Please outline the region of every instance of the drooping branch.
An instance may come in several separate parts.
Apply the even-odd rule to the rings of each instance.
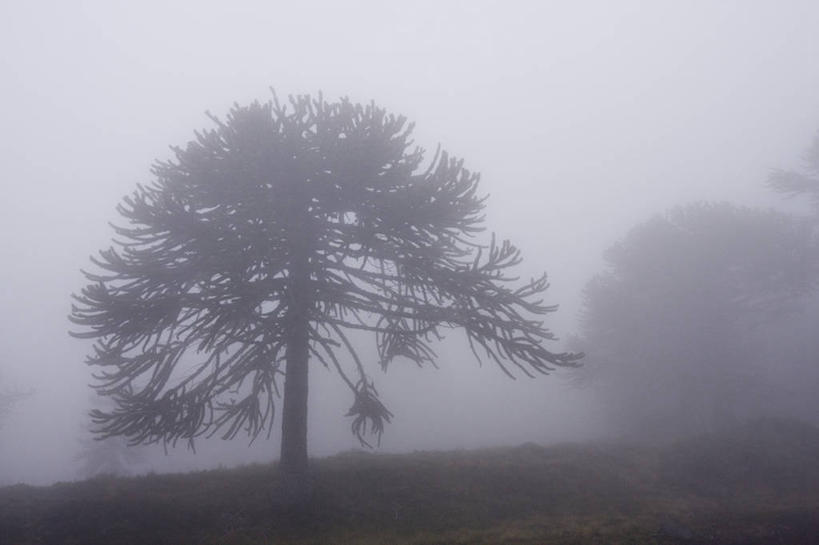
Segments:
[[[370,443],[366,441],[365,436],[369,434],[375,435],[378,439],[379,445],[385,424],[390,422],[393,415],[378,398],[378,394],[373,383],[362,378],[355,387],[355,401],[345,416],[353,417],[351,428],[353,433],[364,446],[371,447]]]
[[[216,127],[199,133],[186,147],[174,148],[175,159],[153,165],[154,182],[141,185],[117,207],[126,224],[114,226],[115,244],[92,259],[96,270],[86,273],[89,283],[75,298],[71,318],[78,329],[74,335],[96,341],[88,362],[97,369],[97,389],[117,401],[115,409],[93,413],[102,435],[125,435],[133,442],[192,440],[200,435],[218,433],[229,438],[244,430],[254,437],[270,426],[294,317],[299,315],[298,326],[307,328],[308,353],[315,361],[335,369],[353,394],[352,431],[363,443],[366,432],[381,433],[392,415],[380,401],[372,381],[348,336],[350,331],[374,332],[381,366],[400,356],[420,364],[435,363],[433,344],[449,328],[463,328],[476,356],[481,352],[512,377],[513,370],[532,375],[575,364],[579,355],[549,352],[543,345],[554,338],[540,320],[555,309],[540,300],[548,285],[545,275],[522,285],[511,272],[520,262],[520,252],[509,242],[481,244],[485,198],[478,191],[479,176],[439,148],[431,162],[424,164],[424,150],[411,143],[412,124],[375,106],[301,96],[233,108],[224,121],[209,115]]]

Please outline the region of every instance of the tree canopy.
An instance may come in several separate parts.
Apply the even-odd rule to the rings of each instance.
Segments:
[[[580,373],[581,381],[590,383],[613,421],[625,432],[669,436],[711,429],[766,406],[772,393],[773,376],[788,367],[777,361],[783,352],[784,336],[774,334],[782,320],[800,306],[811,285],[810,229],[805,223],[776,212],[742,208],[727,204],[700,203],[677,208],[638,226],[606,253],[607,269],[589,282],[586,288],[579,345],[588,355],[588,361]]]
[[[272,425],[279,385],[284,376],[282,463],[306,464],[307,360],[335,369],[353,397],[349,413],[353,433],[364,443],[368,431],[379,435],[392,415],[379,398],[367,363],[360,358],[349,337],[355,330],[374,334],[381,368],[400,356],[421,365],[434,362],[433,342],[448,328],[462,328],[475,355],[493,361],[510,377],[515,371],[531,376],[578,363],[578,354],[549,351],[544,344],[554,338],[541,319],[556,308],[540,301],[547,286],[546,275],[518,284],[510,271],[522,260],[518,249],[508,241],[480,240],[485,199],[478,192],[479,175],[464,168],[463,162],[439,150],[429,161],[411,139],[412,124],[375,106],[301,96],[234,107],[224,121],[210,115],[216,128],[201,132],[184,148],[174,148],[175,159],[155,163],[152,183],[140,186],[117,207],[126,224],[115,226],[115,244],[92,259],[96,270],[86,273],[89,283],[76,298],[71,317],[78,328],[74,335],[96,341],[88,361],[96,370],[96,389],[116,401],[114,410],[92,412],[98,430],[103,436],[125,435],[135,442],[191,440],[200,435],[219,433],[227,439],[244,430],[254,437]]]

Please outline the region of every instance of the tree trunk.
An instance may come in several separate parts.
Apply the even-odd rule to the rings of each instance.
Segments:
[[[286,352],[286,365],[282,421],[282,433],[280,466],[282,473],[297,478],[306,479],[308,463],[307,444],[308,358],[308,324],[302,312],[302,316],[294,316],[292,323],[293,328]]]
[[[309,312],[312,302],[310,289],[309,254],[303,241],[299,241],[294,250],[287,317],[288,338],[285,356],[286,361],[283,408],[282,413],[282,429],[280,469],[282,500],[291,505],[305,504],[308,500],[311,492],[311,481],[308,470],[307,431],[309,339]],[[306,234],[306,228],[301,234]]]
[[[279,493],[280,502],[287,507],[300,507],[308,503],[312,492],[312,481],[308,469],[307,433],[308,383],[308,340],[306,320],[297,319],[293,333],[287,347],[282,423]]]

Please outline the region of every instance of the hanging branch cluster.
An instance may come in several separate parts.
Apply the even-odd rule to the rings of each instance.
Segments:
[[[466,170],[461,162],[439,151],[425,169],[422,149],[412,146],[412,124],[375,106],[300,97],[232,109],[225,122],[211,116],[217,128],[201,133],[171,160],[154,165],[154,183],[140,187],[117,208],[127,224],[116,226],[115,245],[92,259],[98,271],[85,273],[91,283],[76,296],[71,318],[78,327],[73,335],[96,340],[88,362],[96,368],[97,389],[116,400],[116,409],[92,413],[101,435],[126,435],[133,443],[186,440],[220,431],[226,439],[245,429],[253,438],[271,426],[287,345],[294,328],[306,328],[311,358],[337,371],[352,393],[352,431],[363,442],[366,433],[380,435],[390,416],[348,335],[357,330],[375,333],[382,368],[397,357],[434,365],[433,341],[441,338],[443,328],[462,327],[476,356],[489,358],[511,377],[513,368],[529,376],[576,364],[579,355],[547,351],[543,342],[554,339],[539,319],[556,308],[542,304],[540,296],[548,286],[545,276],[516,287],[508,271],[520,262],[520,252],[507,241],[482,247],[473,239],[482,229],[484,200],[477,195],[479,175]]]

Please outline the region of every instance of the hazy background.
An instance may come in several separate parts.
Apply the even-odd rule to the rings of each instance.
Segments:
[[[728,200],[742,205],[783,205],[763,184],[770,167],[794,167],[819,123],[819,3],[811,1],[361,2],[338,2],[35,2],[0,3],[0,163],[2,170],[0,301],[0,390],[35,388],[35,395],[20,403],[0,429],[0,483],[42,483],[75,478],[91,378],[82,360],[90,345],[67,336],[71,292],[81,289],[89,255],[109,244],[116,204],[140,182],[148,181],[151,162],[170,157],[169,145],[185,145],[195,130],[212,125],[203,112],[223,115],[234,101],[268,100],[270,85],[281,95],[322,91],[329,97],[375,102],[416,122],[416,141],[429,150],[439,144],[483,175],[482,190],[491,194],[487,210],[489,228],[519,244],[524,253],[523,277],[547,270],[553,283],[547,299],[562,306],[548,324],[563,340],[575,329],[582,286],[602,266],[601,252],[637,223],[673,205],[696,200]],[[583,439],[601,433],[594,401],[559,376],[510,381],[492,366],[479,367],[459,344],[443,345],[440,371],[393,367],[387,376],[375,375],[383,399],[396,416],[383,438],[381,450],[396,451]],[[357,447],[342,413],[349,407],[348,393],[331,373],[314,367],[311,386],[310,447],[314,456]],[[170,470],[273,459],[279,449],[275,438],[248,449],[244,439],[204,446],[195,457],[181,448],[145,461],[145,469]]]

